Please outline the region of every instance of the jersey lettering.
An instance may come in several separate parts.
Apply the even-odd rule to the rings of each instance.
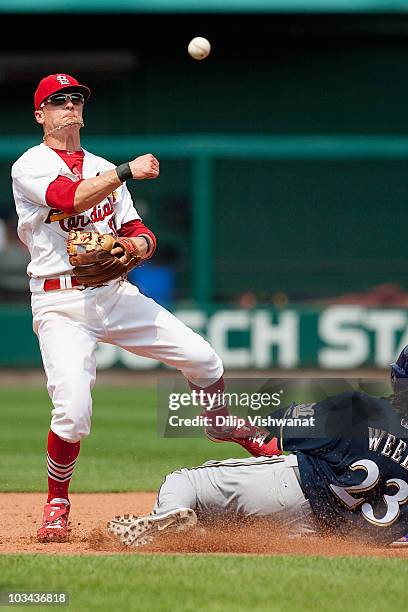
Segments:
[[[61,228],[64,232],[68,232],[72,229],[85,229],[91,222],[93,223],[102,222],[106,217],[114,215],[114,209],[112,201],[109,201],[103,205],[98,205],[93,208],[92,212],[89,216],[82,214],[72,216],[56,209],[51,209],[45,222],[47,224],[58,221]],[[111,228],[111,225],[108,221],[108,224]]]
[[[398,490],[392,495],[384,494],[383,499],[386,506],[386,514],[382,517],[375,517],[372,505],[364,501],[364,497],[355,498],[350,493],[365,493],[377,486],[380,478],[380,472],[378,466],[374,461],[363,459],[355,462],[349,466],[352,471],[362,469],[366,471],[366,476],[360,484],[347,487],[341,487],[330,484],[329,487],[339,500],[350,510],[354,510],[361,504],[361,512],[364,518],[371,523],[380,526],[389,526],[397,520],[400,514],[400,506],[408,501],[408,483],[401,479],[395,478],[389,479],[385,482],[386,487],[393,487]]]
[[[385,430],[380,430],[370,427],[369,428],[369,450],[376,452],[378,448],[381,441],[385,434]]]
[[[69,217],[60,220],[59,224],[61,228],[64,232],[68,232],[72,229],[76,229],[80,230],[86,228],[90,223],[89,218],[82,215],[78,215]]]
[[[398,463],[404,468],[408,470],[408,454],[403,458],[405,452],[407,448],[407,443],[384,430],[381,430],[370,427],[368,429],[369,436],[368,441],[369,450],[373,451],[382,456],[387,457]],[[381,444],[383,444],[382,449]]]
[[[70,216],[69,214],[64,212],[57,209],[52,208],[49,213],[46,220],[45,219],[44,223],[48,224],[65,219],[69,218]]]

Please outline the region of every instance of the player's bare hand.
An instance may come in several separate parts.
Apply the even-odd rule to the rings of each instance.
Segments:
[[[159,161],[151,154],[146,154],[136,158],[129,163],[130,168],[134,179],[142,180],[145,179],[153,179],[159,177]]]

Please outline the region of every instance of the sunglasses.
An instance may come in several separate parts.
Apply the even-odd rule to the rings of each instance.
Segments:
[[[84,96],[80,93],[73,93],[69,94],[63,93],[55,93],[47,99],[40,104],[40,108],[42,108],[47,104],[51,104],[54,106],[60,106],[65,105],[69,99],[74,105],[84,104]]]

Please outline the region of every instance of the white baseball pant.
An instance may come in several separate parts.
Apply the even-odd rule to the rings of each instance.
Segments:
[[[253,457],[242,459],[230,459],[222,461],[210,461],[200,466],[191,469],[183,468],[173,472],[166,477],[158,493],[153,513],[159,515],[180,508],[191,508],[201,516],[213,519],[227,515],[235,515],[247,517],[272,517],[278,522],[285,525],[291,535],[312,534],[318,529],[311,506],[305,496],[295,471],[298,464],[296,454],[271,458],[265,457]]]
[[[138,355],[158,360],[181,371],[188,380],[199,386],[205,387],[218,381],[224,372],[220,358],[206,340],[153,300],[141,294],[137,287],[126,281],[113,281],[99,288],[82,290],[74,289],[43,292],[42,281],[31,282],[32,296],[33,328],[38,337],[44,367],[47,378],[47,388],[53,404],[51,428],[60,438],[74,443],[90,434],[92,407],[91,391],[96,379],[96,362],[95,353],[97,342],[103,342],[116,345]]]

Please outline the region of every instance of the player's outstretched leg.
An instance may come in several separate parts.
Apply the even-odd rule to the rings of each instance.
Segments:
[[[117,516],[107,523],[107,527],[109,532],[114,535],[125,545],[131,547],[139,547],[151,543],[163,533],[185,531],[195,526],[197,522],[197,517],[194,511],[190,508],[179,508],[160,514],[153,514],[143,517],[137,517],[133,515],[127,515]]]

